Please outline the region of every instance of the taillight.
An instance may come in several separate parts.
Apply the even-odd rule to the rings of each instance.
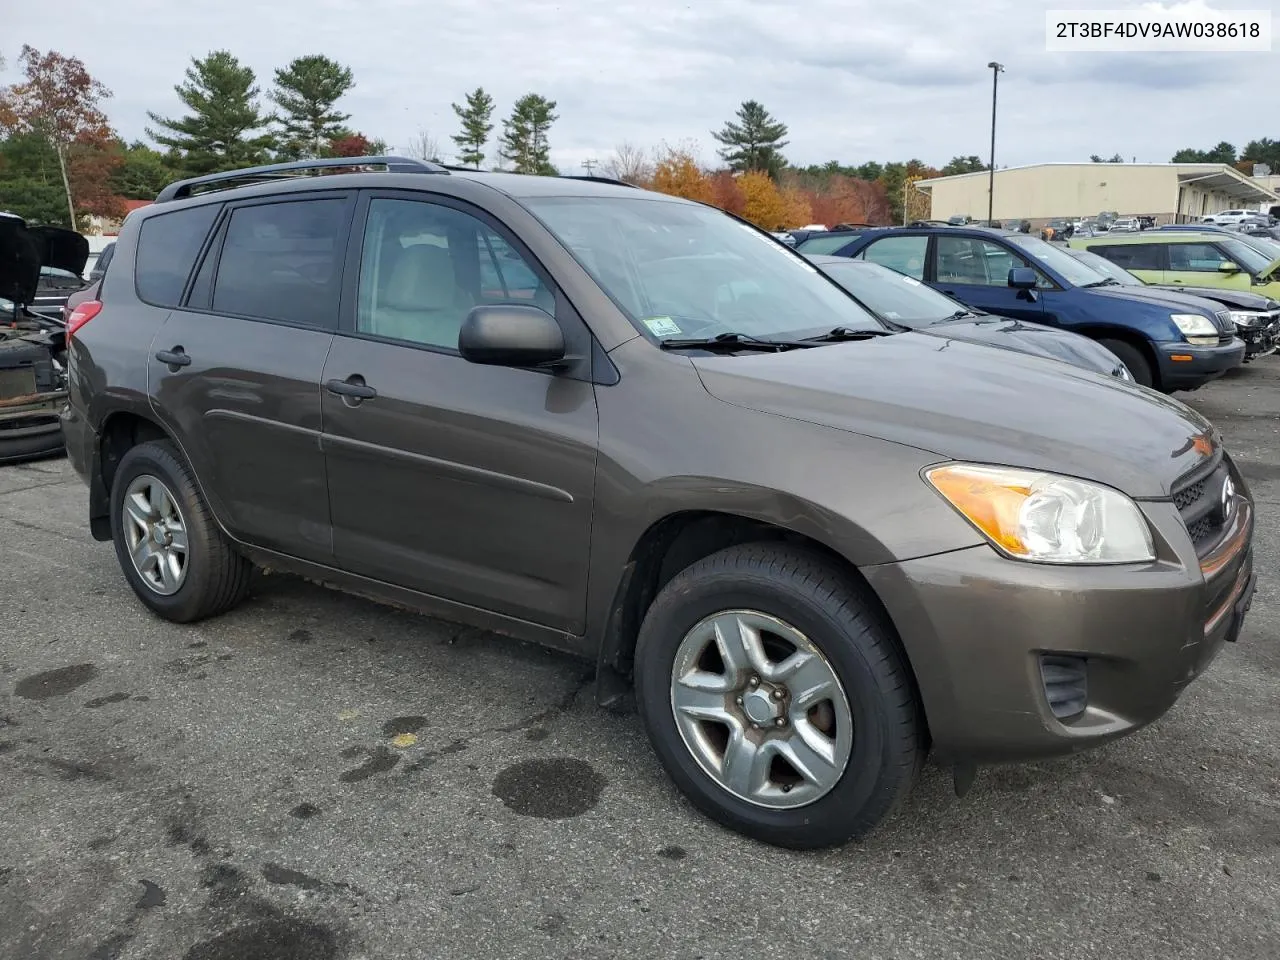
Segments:
[[[103,305],[99,300],[89,300],[81,303],[72,311],[66,322],[66,336],[71,337],[74,333],[97,315],[101,310]]]

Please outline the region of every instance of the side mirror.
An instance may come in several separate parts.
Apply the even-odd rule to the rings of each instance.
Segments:
[[[1224,261],[1219,264],[1218,270],[1223,273],[1229,274],[1233,274],[1241,272],[1241,268],[1236,263],[1229,261]]]
[[[1037,276],[1034,269],[1026,267],[1016,267],[1009,270],[1007,285],[1013,289],[1025,290],[1035,289],[1037,283]]]
[[[538,307],[529,305],[497,304],[474,307],[468,314],[459,332],[458,349],[464,359],[479,364],[518,367],[529,367],[551,364],[564,359],[566,350],[563,333],[555,319]]]

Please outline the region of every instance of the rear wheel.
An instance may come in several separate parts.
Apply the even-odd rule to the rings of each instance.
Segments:
[[[247,593],[253,566],[242,556],[236,553],[215,522],[187,464],[169,441],[152,441],[131,448],[122,459],[113,479],[110,508],[111,527],[118,560],[127,580],[141,601],[162,617],[177,622],[189,622],[220,614],[238,604]]]
[[[909,793],[922,758],[923,727],[909,672],[899,649],[859,588],[846,573],[809,551],[784,545],[760,544],[728,548],[685,569],[663,588],[645,616],[636,650],[637,702],[653,747],[676,784],[701,811],[730,828],[769,843],[796,848],[826,847],[868,833]]]
[[[1152,366],[1143,351],[1126,341],[1111,339],[1103,339],[1098,341],[1103,346],[1119,358],[1129,370],[1136,382],[1143,386],[1158,388]]]

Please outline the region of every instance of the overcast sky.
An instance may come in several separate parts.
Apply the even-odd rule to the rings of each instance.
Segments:
[[[940,166],[953,156],[989,153],[992,59],[1003,62],[997,141],[998,164],[1085,160],[1092,153],[1163,162],[1182,146],[1208,147],[1224,139],[1237,144],[1277,132],[1272,106],[1280,52],[1243,54],[1046,54],[1043,17],[1047,9],[1137,7],[1122,0],[603,0],[217,0],[61,0],[39,3],[2,0],[4,25],[0,48],[9,64],[0,81],[12,83],[21,43],[78,56],[115,94],[106,111],[126,140],[143,136],[149,110],[172,116],[181,110],[173,89],[191,58],[224,47],[256,70],[265,93],[273,69],[302,54],[323,53],[353,68],[357,85],[342,102],[354,128],[403,149],[421,128],[431,132],[451,156],[457,125],[449,104],[481,84],[496,98],[500,118],[523,92],[537,92],[557,101],[559,118],[551,132],[552,159],[567,173],[586,157],[606,157],[620,140],[646,146],[695,140],[708,161],[717,147],[711,136],[745,99],[757,99],[790,128],[787,158],[797,164],[917,158]],[[1275,0],[1213,3],[1216,9],[1267,9]]]

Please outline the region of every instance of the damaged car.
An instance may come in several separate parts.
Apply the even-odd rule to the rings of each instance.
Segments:
[[[65,450],[59,414],[67,395],[65,372],[65,328],[59,319],[37,313],[31,308],[41,285],[42,258],[57,250],[49,232],[58,228],[29,228],[19,217],[0,217],[0,465],[61,454]]]

